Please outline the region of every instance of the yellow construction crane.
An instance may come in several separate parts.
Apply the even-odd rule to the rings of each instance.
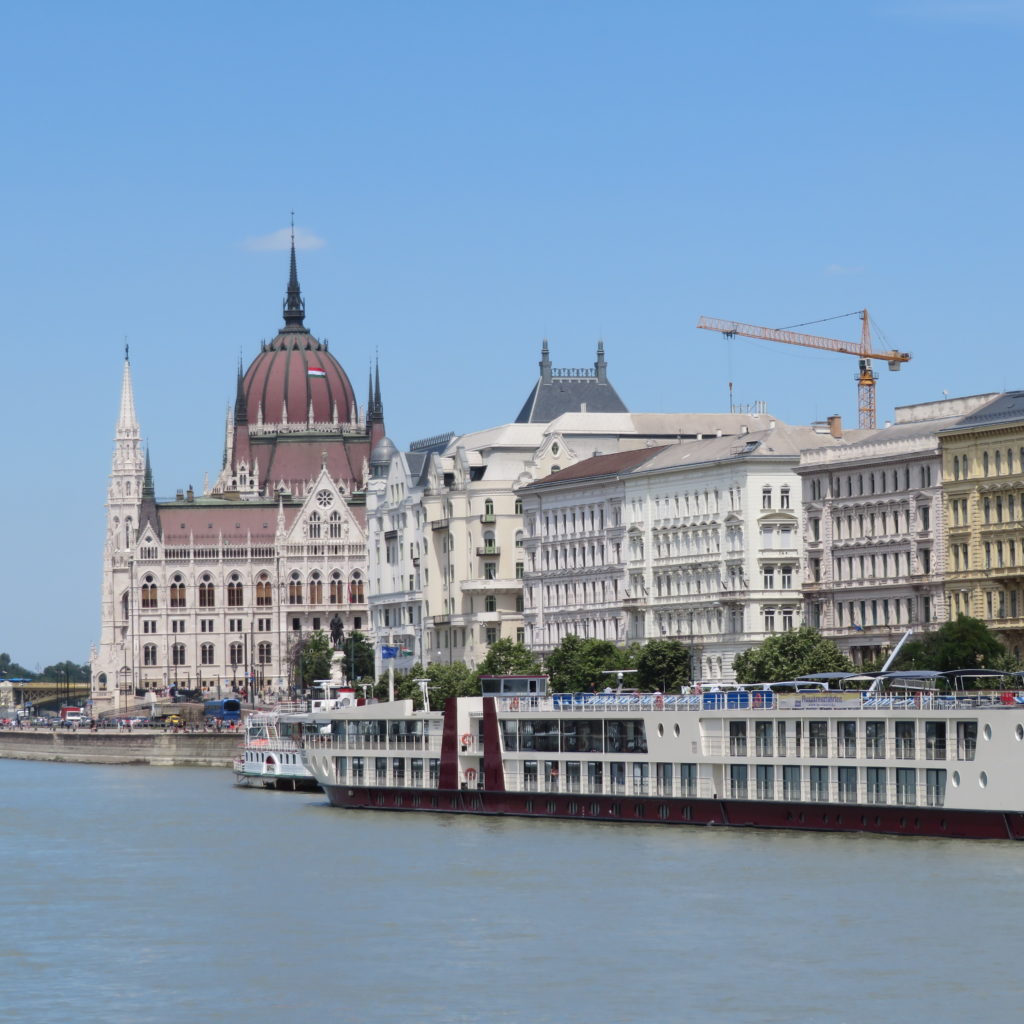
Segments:
[[[910,360],[911,354],[894,350],[883,352],[872,351],[869,315],[866,309],[856,314],[862,318],[861,341],[856,342],[799,333],[789,330],[781,330],[707,317],[700,317],[697,328],[718,331],[729,338],[737,335],[844,353],[859,357],[859,371],[857,376],[858,394],[859,428],[874,429],[876,425],[875,375],[868,360],[881,359],[887,361],[890,371],[898,371],[902,364]]]

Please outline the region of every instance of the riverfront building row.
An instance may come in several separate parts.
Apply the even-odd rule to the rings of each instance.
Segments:
[[[764,407],[733,413],[633,413],[615,392],[602,343],[591,367],[556,369],[544,341],[536,382],[516,418],[468,434],[436,433],[402,450],[386,436],[379,370],[369,379],[365,404],[360,404],[343,366],[306,326],[293,246],[281,328],[236,378],[221,471],[213,484],[158,500],[135,409],[131,370],[126,351],[108,497],[99,642],[91,657],[95,708],[111,709],[130,694],[176,685],[206,692],[285,693],[297,646],[315,630],[357,630],[398,649],[395,667],[461,661],[475,667],[499,637],[521,642],[543,655],[571,633],[626,645],[671,636],[692,645],[699,679],[730,680],[734,656],[780,631],[813,624],[862,663],[881,655],[906,629],[927,630],[962,611],[986,620],[1018,655],[1024,646],[1024,393],[988,394],[898,408],[894,422],[878,430],[845,430],[838,417],[810,426],[783,424]]]

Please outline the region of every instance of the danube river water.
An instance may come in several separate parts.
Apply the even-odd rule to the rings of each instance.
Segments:
[[[0,1021],[41,1022],[295,1024],[299,1021],[552,1024],[698,1021],[733,1022],[991,1021],[1019,1019],[1024,995],[1024,845],[651,826],[608,825],[334,810],[318,795],[235,789],[229,771],[96,766],[0,761]]]

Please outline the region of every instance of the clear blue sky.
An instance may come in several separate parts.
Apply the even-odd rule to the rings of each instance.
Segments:
[[[248,362],[279,327],[288,253],[265,245],[295,211],[308,327],[329,342],[362,396],[370,360],[379,352],[388,432],[398,445],[445,430],[466,432],[514,419],[537,374],[540,340],[548,336],[555,366],[589,365],[603,337],[612,381],[632,411],[726,411],[730,379],[738,402],[764,400],[781,419],[801,424],[837,412],[856,422],[855,359],[763,342],[726,341],[693,327],[701,313],[779,327],[869,307],[888,343],[914,355],[899,375],[879,369],[879,420],[896,405],[1021,386],[1015,313],[1020,271],[1021,66],[1024,2],[804,2],[228,3],[97,3],[11,5],[4,15],[2,192],[5,200],[3,289],[4,545],[0,648],[31,669],[66,658],[84,662],[98,633],[103,517],[125,337],[130,341],[138,412],[161,497],[217,474],[238,359]],[[826,332],[856,338],[854,319],[827,325]]]

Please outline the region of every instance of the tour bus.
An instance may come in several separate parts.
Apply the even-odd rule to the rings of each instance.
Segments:
[[[208,719],[217,719],[228,722],[239,722],[241,717],[241,703],[236,697],[218,700],[208,700],[204,702],[204,716]]]

